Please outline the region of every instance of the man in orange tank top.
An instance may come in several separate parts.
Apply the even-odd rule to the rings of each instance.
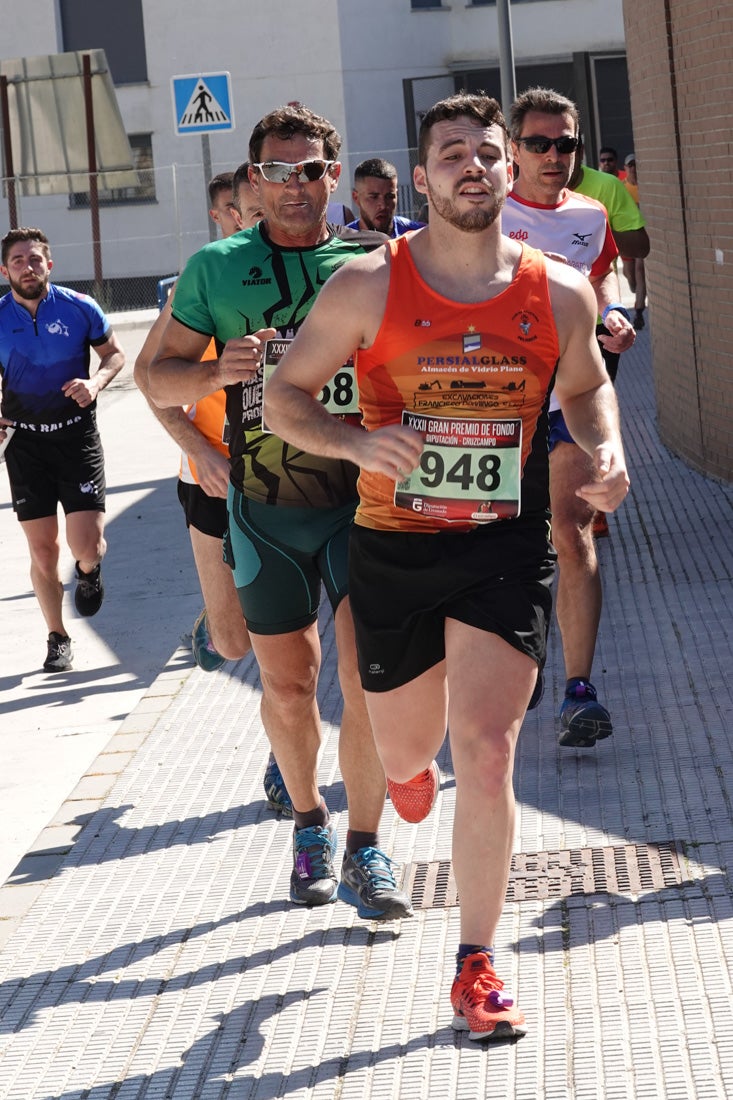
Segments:
[[[360,504],[350,545],[350,587],[362,678],[375,738],[396,812],[412,822],[426,817],[439,790],[436,760],[449,724],[455,783],[453,866],[460,899],[461,933],[451,993],[455,1027],[480,1040],[523,1035],[525,1017],[507,996],[494,969],[493,945],[508,882],[515,822],[512,773],[515,743],[544,658],[554,556],[548,537],[547,444],[543,429],[545,396],[557,361],[555,388],[576,441],[594,458],[594,477],[580,491],[593,506],[612,512],[629,490],[615,397],[595,340],[595,299],[581,275],[502,235],[501,211],[512,176],[506,128],[496,101],[463,93],[436,104],[423,118],[414,184],[430,203],[429,225],[343,267],[329,282],[265,390],[269,418],[279,435],[310,451],[347,458],[361,467]],[[314,394],[353,351],[366,432],[324,416]]]

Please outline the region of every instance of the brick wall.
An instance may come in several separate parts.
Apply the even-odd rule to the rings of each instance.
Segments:
[[[727,481],[733,481],[733,68],[733,3],[689,0],[624,0],[626,45],[641,202],[651,240],[651,252],[647,261],[654,373],[660,433],[664,442],[692,466]]]

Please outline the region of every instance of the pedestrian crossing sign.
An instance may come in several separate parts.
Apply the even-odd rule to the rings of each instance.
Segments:
[[[231,89],[231,80],[229,72],[191,75],[173,77],[172,82],[175,128],[177,135],[192,134],[201,134],[219,131],[230,131],[234,129],[234,122]]]

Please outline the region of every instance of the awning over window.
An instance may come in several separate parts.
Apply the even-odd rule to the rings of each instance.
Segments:
[[[8,78],[8,96],[14,173],[24,195],[46,195],[88,191],[89,187],[86,116],[83,83],[83,54],[90,56],[96,159],[99,189],[137,187],[139,182],[108,67],[104,50],[96,49],[0,61],[0,73]]]

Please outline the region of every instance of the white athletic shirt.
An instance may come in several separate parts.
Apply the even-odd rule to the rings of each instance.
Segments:
[[[598,201],[565,189],[562,199],[555,205],[540,205],[523,199],[510,192],[502,212],[502,231],[509,237],[546,252],[562,255],[568,263],[586,277],[603,275],[608,271],[618,254],[608,221],[605,207]],[[553,392],[550,402],[550,412],[559,409],[559,403]]]

